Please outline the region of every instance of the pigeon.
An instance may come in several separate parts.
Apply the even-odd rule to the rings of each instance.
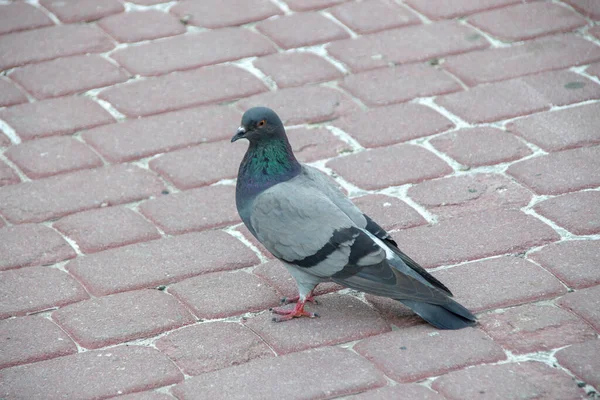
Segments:
[[[305,310],[305,303],[314,301],[313,291],[321,282],[334,282],[345,287],[371,294],[395,299],[411,309],[428,323],[440,329],[459,329],[477,324],[476,318],[471,312],[451,298],[452,294],[449,289],[398,248],[397,244],[383,228],[357,208],[327,175],[315,168],[298,162],[294,155],[281,120],[273,110],[265,107],[255,107],[246,111],[242,118],[241,125],[231,140],[248,139],[249,146],[239,167],[236,188],[236,204],[239,215],[248,229],[265,248],[281,261],[296,281],[299,295],[287,301],[296,304],[293,308],[278,307],[271,310],[276,314],[273,320],[279,322],[299,317],[315,317],[319,315]]]

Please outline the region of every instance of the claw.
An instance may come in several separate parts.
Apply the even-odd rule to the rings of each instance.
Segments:
[[[279,317],[273,317],[273,322],[281,322],[290,320],[294,318],[305,317],[314,318],[319,316],[318,314],[310,312],[304,310],[305,301],[298,301],[293,309],[286,309],[278,307],[270,310],[274,313],[280,315]]]

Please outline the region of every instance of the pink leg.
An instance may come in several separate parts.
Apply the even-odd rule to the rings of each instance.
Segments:
[[[295,296],[293,297],[285,297],[281,299],[281,303],[283,304],[287,304],[296,303],[300,300],[300,296]],[[314,296],[313,291],[310,291],[307,296],[305,300],[306,302],[310,302],[318,305],[318,301],[314,299]]]
[[[272,311],[277,314],[282,315],[279,317],[274,317],[273,320],[275,322],[281,322],[290,320],[294,318],[305,317],[309,317],[311,318],[318,317],[318,314],[308,312],[304,310],[304,306],[306,302],[306,300],[302,301],[298,301],[293,309],[273,308]]]

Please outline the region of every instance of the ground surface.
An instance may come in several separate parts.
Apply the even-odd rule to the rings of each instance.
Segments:
[[[77,1],[0,2],[0,293],[0,399],[94,399],[125,395],[121,399],[333,398],[357,394],[359,399],[525,399],[575,399],[591,397],[600,387],[600,31],[600,2],[591,0],[539,1],[494,0],[404,1],[283,0]],[[229,144],[244,109],[258,104],[273,107],[285,120],[297,155],[336,178],[362,208],[391,232],[402,248],[451,288],[459,301],[479,314],[477,328],[451,332],[434,330],[395,302],[324,285],[311,309],[322,317],[274,324],[268,309],[296,291],[288,275],[243,229],[234,207],[234,180],[246,143]]]

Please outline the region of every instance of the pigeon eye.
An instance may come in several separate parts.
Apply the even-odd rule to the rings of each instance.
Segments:
[[[258,122],[257,126],[260,127],[264,127],[266,125],[266,121],[264,120],[262,120]]]

